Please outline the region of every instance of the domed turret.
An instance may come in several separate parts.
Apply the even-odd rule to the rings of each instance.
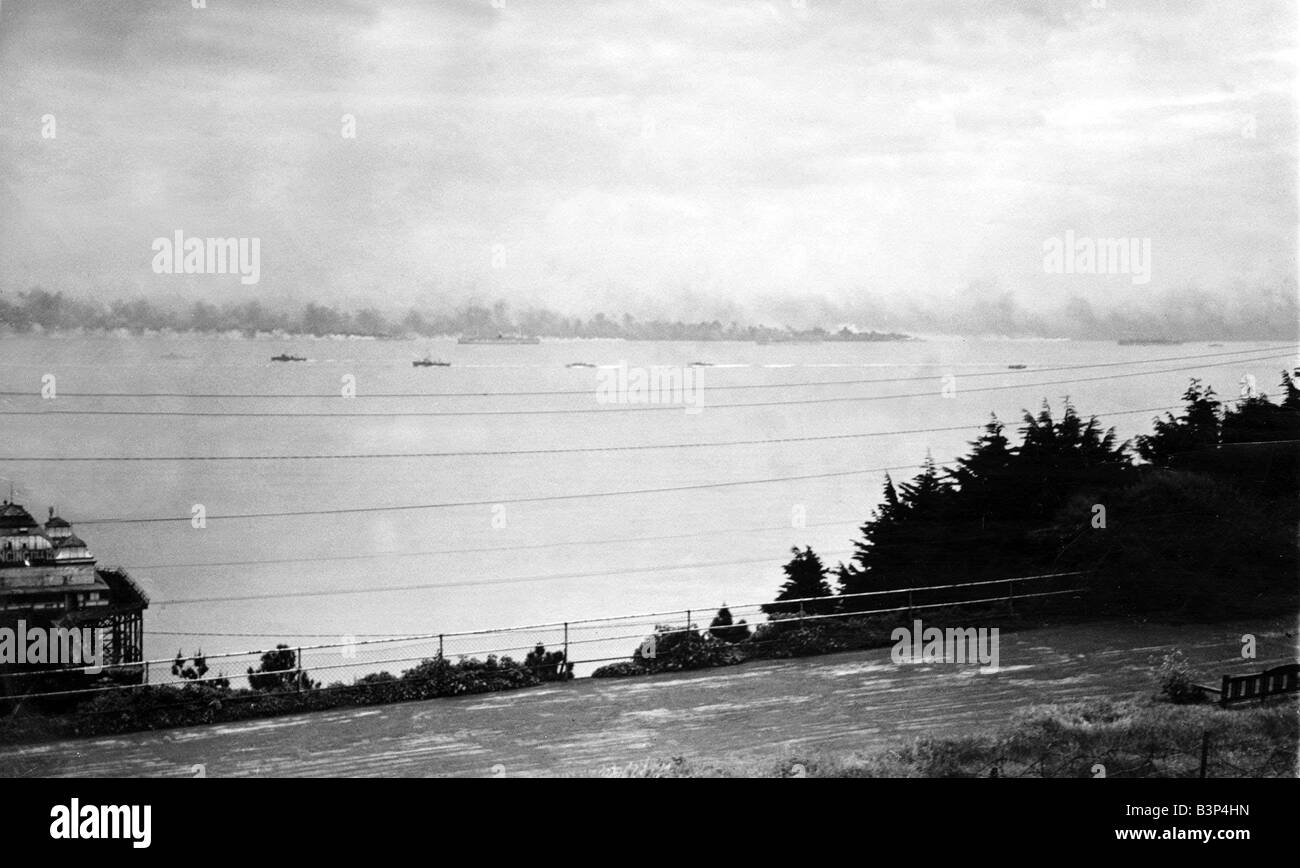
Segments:
[[[38,523],[22,506],[5,500],[0,506],[0,536],[7,535],[17,535],[37,527]]]
[[[44,526],[46,536],[55,541],[72,536],[72,531],[71,524],[55,514],[54,506],[49,507],[49,518]]]

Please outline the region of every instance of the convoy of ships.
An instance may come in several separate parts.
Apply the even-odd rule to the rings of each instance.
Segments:
[[[772,332],[756,339],[755,343],[762,345],[776,343],[814,343],[843,341],[858,342],[910,341],[918,339],[904,334],[874,332],[856,332],[845,328],[833,333],[821,330]],[[498,332],[495,336],[467,335],[458,338],[457,343],[461,345],[537,345],[541,343],[540,337]],[[1116,342],[1122,346],[1179,345],[1183,341],[1164,337],[1151,337],[1143,336],[1120,339]],[[417,368],[438,367],[450,367],[452,363],[426,355],[423,359],[412,360],[412,366]],[[282,353],[271,357],[272,362],[300,362],[307,361],[306,357]],[[597,366],[588,362],[577,361],[566,364],[567,368],[593,368]],[[708,367],[711,363],[698,361],[691,363],[691,367]],[[1020,364],[1012,364],[1007,367],[1014,370],[1022,370],[1027,366]]]

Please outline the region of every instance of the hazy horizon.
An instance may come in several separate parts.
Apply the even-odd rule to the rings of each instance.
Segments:
[[[0,299],[36,287],[104,301],[145,297],[171,305],[257,300],[276,310],[315,301],[347,308],[449,310],[472,300],[588,317],[598,312],[649,319],[973,333],[1111,337],[1134,332],[1250,339],[1296,336],[1295,5],[1281,2],[1089,3],[886,4],[873,8],[821,0],[567,4],[507,0],[429,4],[396,0],[268,4],[222,0],[195,10],[187,0],[141,4],[9,0],[0,7],[0,108],[11,121],[0,132]],[[248,286],[230,274],[155,274],[151,242],[179,231],[194,237],[260,238],[260,281]],[[1044,247],[1067,236],[1148,243],[1147,273],[1050,273]]]

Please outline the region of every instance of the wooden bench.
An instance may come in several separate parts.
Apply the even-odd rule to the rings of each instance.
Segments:
[[[1233,703],[1257,699],[1263,701],[1272,696],[1300,692],[1300,662],[1278,666],[1258,673],[1237,676],[1223,675],[1220,688],[1203,685],[1195,685],[1201,689],[1219,695],[1218,704],[1223,707]]]

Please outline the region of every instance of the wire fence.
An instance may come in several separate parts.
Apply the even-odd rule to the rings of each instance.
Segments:
[[[68,667],[6,672],[0,678],[9,681],[8,700],[73,697],[136,689],[141,684],[179,687],[192,684],[299,690],[344,687],[364,678],[382,680],[385,673],[393,677],[433,659],[454,662],[506,657],[535,671],[544,681],[552,677],[587,677],[601,665],[631,660],[636,650],[653,659],[656,645],[681,636],[700,635],[725,643],[762,643],[764,626],[776,621],[810,625],[876,616],[919,617],[945,609],[993,608],[1005,614],[1017,612],[1017,606],[1077,598],[1087,591],[1084,572],[1061,572],[1029,576],[727,606],[731,624],[714,624],[721,607],[712,606],[478,630],[377,638],[341,637],[340,641],[316,644],[280,643],[276,647],[188,657],[156,659],[110,667]],[[23,689],[41,679],[64,678],[79,673],[96,682],[67,689]]]
[[[1114,734],[1084,737],[1062,730],[1055,740],[1028,748],[1024,742],[1014,743],[1018,735],[1002,736],[989,761],[961,776],[1028,778],[1086,777],[1098,778],[1235,778],[1294,777],[1296,756],[1294,741],[1257,732],[1189,727],[1180,732],[1163,732],[1155,738],[1153,728],[1119,731]]]

